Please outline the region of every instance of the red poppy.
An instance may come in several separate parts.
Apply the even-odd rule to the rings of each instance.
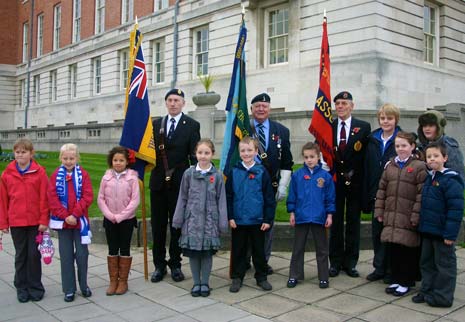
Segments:
[[[209,178],[210,182],[210,183],[214,183],[214,176],[210,176],[210,180]]]
[[[433,180],[432,183],[432,185],[436,187],[439,186],[439,182],[435,180]]]
[[[131,164],[135,164],[136,160],[136,158],[135,151],[131,149],[128,149],[129,153],[128,164],[133,165]]]
[[[255,175],[253,174],[249,174],[249,179],[254,179],[255,177]]]
[[[412,173],[414,170],[412,167],[408,167],[407,170],[408,173]]]
[[[359,132],[360,131],[360,127],[356,127],[353,129],[353,133],[355,133],[355,134]]]
[[[306,180],[309,180],[310,178],[310,176],[308,175],[304,175],[304,179]]]

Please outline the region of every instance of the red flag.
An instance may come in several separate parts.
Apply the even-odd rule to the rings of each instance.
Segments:
[[[319,87],[309,131],[315,138],[321,149],[324,159],[328,165],[332,173],[333,169],[334,154],[333,147],[333,137],[331,101],[330,86],[330,53],[327,32],[327,27],[326,16],[323,21],[323,30],[320,59],[320,68]]]

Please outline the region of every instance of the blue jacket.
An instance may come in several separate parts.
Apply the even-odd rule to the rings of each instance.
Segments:
[[[464,182],[458,173],[447,168],[444,172],[435,172],[434,179],[431,173],[428,176],[423,187],[419,229],[421,232],[438,236],[444,239],[453,240],[457,238],[462,220],[464,208],[464,197],[463,193],[464,187]]]
[[[248,170],[240,162],[234,166],[227,178],[226,183],[226,190],[228,214],[228,220],[234,219],[237,225],[258,225],[264,223],[271,223],[274,219],[276,203],[273,188],[271,184],[271,179],[266,169],[261,164],[255,164],[252,168]]]
[[[295,220],[296,224],[313,223],[324,225],[328,214],[334,214],[336,210],[335,203],[335,187],[331,175],[326,171],[322,169],[319,165],[314,168],[312,173],[305,164],[302,168],[292,174],[288,198],[287,199],[287,212],[295,212]]]

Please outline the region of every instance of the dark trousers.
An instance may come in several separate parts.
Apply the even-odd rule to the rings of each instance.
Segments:
[[[455,249],[455,245],[445,245],[443,240],[425,237],[423,238],[420,265],[422,277],[422,283],[420,292],[424,294],[427,299],[430,298],[434,302],[443,306],[452,306],[456,284],[457,268]]]
[[[232,267],[231,278],[238,278],[243,279],[246,272],[246,259],[248,244],[250,243],[252,250],[252,259],[255,270],[255,279],[259,282],[267,279],[267,270],[264,249],[265,232],[260,230],[261,225],[237,225],[236,229],[232,229],[231,237],[232,239],[232,249],[231,253],[232,259]]]
[[[29,294],[30,298],[41,298],[45,292],[44,286],[41,281],[42,272],[41,267],[41,257],[36,244],[35,239],[38,233],[38,226],[28,226],[24,227],[11,227],[10,230],[15,249],[15,268],[14,285],[17,289],[17,293],[23,295]]]
[[[386,243],[381,242],[381,234],[384,226],[383,222],[379,222],[376,218],[372,217],[372,238],[374,255],[373,262],[373,266],[375,269],[376,274],[382,276],[390,274],[389,261],[388,254],[386,248]]]
[[[360,192],[361,194],[361,186],[352,184],[350,185],[345,185],[345,181],[341,179],[336,183],[336,212],[333,216],[333,222],[331,228],[329,247],[329,255],[331,266],[338,268],[354,268],[357,264],[359,256],[360,240],[360,225],[361,203]],[[344,216],[346,222],[344,231]]]
[[[304,280],[304,261],[305,245],[309,231],[311,230],[315,244],[318,275],[319,280],[328,280],[329,276],[328,261],[328,256],[329,252],[328,245],[328,240],[326,234],[326,230],[324,226],[315,224],[309,224],[299,224],[295,225],[295,229],[294,242],[290,267],[289,278],[292,278],[300,280]]]
[[[181,249],[178,243],[181,233],[181,229],[176,229],[172,227],[172,221],[177,201],[179,190],[164,188],[160,191],[151,191],[151,219],[153,243],[153,259],[155,267],[163,269],[167,265],[171,268],[181,268]],[[169,253],[170,257],[169,261],[166,261],[166,249],[165,247],[167,235],[167,229],[169,223],[170,235]]]
[[[80,229],[64,229],[58,230],[59,246],[59,250],[61,267],[62,289],[65,294],[76,293],[76,276],[74,262],[76,260],[78,280],[81,291],[86,290],[88,286],[87,282],[88,260],[89,253],[87,244],[82,244],[81,242]]]
[[[125,220],[119,223],[113,223],[106,219],[104,219],[105,232],[110,256],[130,256],[130,246],[134,228],[135,224],[135,219]]]
[[[409,247],[395,243],[388,243],[388,249],[391,265],[391,269],[392,279],[393,283],[399,284],[405,287],[415,286],[415,281],[419,279],[420,275],[419,268],[419,263],[420,247]]]

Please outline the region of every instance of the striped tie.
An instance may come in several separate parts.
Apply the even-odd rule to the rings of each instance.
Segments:
[[[260,123],[256,126],[258,126],[258,133],[260,145],[262,149],[262,151],[266,151],[266,140],[264,130],[264,125],[261,123]]]
[[[172,139],[173,133],[174,135],[175,125],[175,119],[173,118],[170,119],[171,124],[168,134],[168,139]]]

